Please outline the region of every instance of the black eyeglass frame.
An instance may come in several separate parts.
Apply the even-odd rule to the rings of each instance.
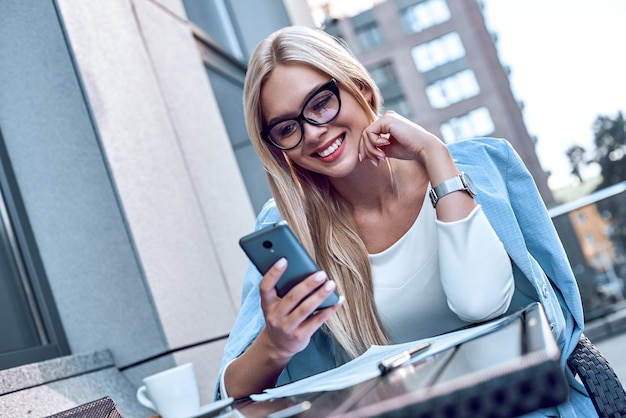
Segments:
[[[341,100],[337,81],[333,78],[313,92],[309,96],[304,104],[300,113],[296,118],[288,118],[277,121],[266,127],[260,132],[260,135],[264,141],[277,148],[284,151],[294,149],[300,145],[304,137],[304,132],[303,121],[318,126],[324,125],[332,122],[339,115],[341,108]],[[310,101],[320,93],[327,90],[331,91],[336,96],[338,105],[336,114],[329,120],[324,122],[318,122],[305,117],[304,113]],[[289,120],[293,120],[297,122],[300,128],[301,133],[301,137],[295,145],[289,147],[285,147],[277,144],[272,140],[269,134],[272,129],[277,125]]]

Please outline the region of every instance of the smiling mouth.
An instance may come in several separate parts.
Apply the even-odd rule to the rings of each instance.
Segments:
[[[344,139],[343,135],[342,137],[337,138],[329,147],[317,153],[321,158],[327,157],[331,155],[339,148],[342,143]]]

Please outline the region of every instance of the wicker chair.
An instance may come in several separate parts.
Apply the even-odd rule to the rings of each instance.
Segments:
[[[574,351],[567,361],[568,365],[575,375],[579,376],[588,392],[593,402],[595,408],[601,418],[621,418],[626,417],[626,394],[622,385],[609,363],[584,334],[583,334]]]
[[[56,414],[52,415],[46,418],[123,418],[119,412],[113,399],[107,396],[103,398],[90,402]]]

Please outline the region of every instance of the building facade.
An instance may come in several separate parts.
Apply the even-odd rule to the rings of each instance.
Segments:
[[[256,210],[269,196],[262,169],[247,138],[241,112],[241,95],[247,59],[257,42],[275,29],[292,23],[313,24],[307,5],[301,1],[267,0],[261,7],[256,0],[109,0],[101,3],[66,0],[6,0],[0,6],[0,220],[0,416],[44,416],[105,396],[114,397],[124,417],[146,417],[154,413],[140,406],[134,397],[143,377],[186,361],[194,364],[203,403],[211,400],[223,347],[239,307],[242,277],[248,261],[238,246],[238,239],[253,229]]]
[[[581,293],[583,307],[586,320],[598,318],[616,310],[626,297],[626,182],[621,182],[572,201],[551,208],[550,213],[569,258],[572,269],[576,277]]]
[[[518,152],[532,174],[546,205],[553,206],[555,202],[547,183],[548,175],[542,168],[536,154],[534,141],[530,136],[524,123],[521,107],[512,94],[506,70],[500,61],[494,40],[485,23],[480,2],[472,0],[457,1],[435,0],[391,0],[376,2],[372,8],[350,17],[334,15],[333,0],[309,0],[320,15],[326,12],[326,18],[321,23],[326,31],[343,39],[373,75],[384,97],[386,110],[394,110],[426,128],[448,143],[479,136],[493,136],[506,138]]]

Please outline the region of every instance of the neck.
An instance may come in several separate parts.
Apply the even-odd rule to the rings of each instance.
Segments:
[[[381,208],[385,202],[389,202],[393,199],[397,198],[398,188],[397,178],[398,174],[397,169],[392,175],[392,169],[389,164],[387,159],[379,162],[378,167],[374,167],[369,161],[363,161],[355,171],[350,176],[339,178],[331,178],[330,181],[336,191],[356,210],[370,208]],[[400,161],[395,161],[395,166],[402,165]]]

